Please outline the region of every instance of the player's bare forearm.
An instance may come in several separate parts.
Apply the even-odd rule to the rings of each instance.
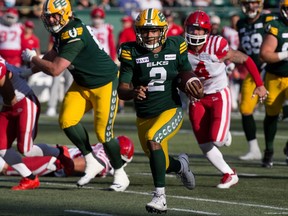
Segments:
[[[35,71],[38,71],[36,72],[42,71],[46,74],[52,76],[57,76],[61,74],[71,63],[67,60],[63,58],[59,57],[56,56],[53,60],[53,61],[46,59],[49,59],[49,55],[47,58],[44,56],[45,58],[33,57],[32,62],[35,65],[32,70],[34,74]]]
[[[246,63],[246,61],[248,57],[247,55],[239,51],[235,50],[230,50],[228,54],[229,55],[230,55],[228,60],[229,60],[234,63],[239,64],[243,64],[245,61]]]
[[[55,50],[51,49],[51,50],[44,54],[42,58],[44,60],[46,60],[52,62],[55,58],[57,56],[57,52]],[[36,73],[37,73],[41,71],[43,71],[43,67],[36,66],[38,65],[36,62],[36,64],[33,62],[37,60],[35,60],[31,62],[32,67],[31,67],[33,74]],[[50,75],[52,74],[47,74]]]

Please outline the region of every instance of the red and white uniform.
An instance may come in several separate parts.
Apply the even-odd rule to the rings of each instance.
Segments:
[[[8,63],[19,67],[20,66],[22,61],[21,57],[21,53],[22,49],[21,46],[21,42],[23,35],[24,28],[22,24],[20,23],[16,23],[10,26],[2,25],[4,24],[0,23],[0,54]]]
[[[184,31],[182,27],[181,26],[176,24],[177,23],[171,23],[173,24],[169,25],[167,33],[167,37],[172,36],[180,36],[182,35]]]
[[[102,170],[100,174],[101,176],[105,176],[113,169],[108,158],[108,157],[105,152],[104,147],[102,143],[98,143],[91,146],[94,153],[96,157],[102,161],[105,165],[104,169]],[[78,148],[74,147],[75,148],[70,148],[69,151],[70,156],[72,159],[80,157],[84,157],[83,156]]]
[[[17,138],[17,147],[20,153],[24,153],[29,152],[33,145],[33,141],[36,136],[37,132],[37,128],[40,111],[40,104],[37,98],[34,94],[32,90],[28,85],[25,79],[24,79],[19,76],[20,72],[20,69],[12,65],[6,64],[7,71],[12,71],[12,78],[10,79],[17,99],[17,103],[12,106],[4,104],[3,99],[4,98],[0,97],[0,104],[3,104],[2,109],[0,113],[0,132],[1,136],[0,143],[0,150],[9,149],[12,145],[13,141]],[[5,94],[5,91],[1,93]],[[6,95],[1,95],[4,97]],[[1,66],[4,67],[4,65]]]
[[[23,158],[23,162],[33,173],[35,175],[41,176],[49,174],[56,171],[55,175],[58,176],[63,176],[65,175],[62,169],[60,161],[55,158],[56,157],[48,156],[44,156],[40,157],[27,157]],[[103,168],[102,172],[98,175],[103,177],[110,173],[112,174],[113,170],[107,155],[106,154],[102,143],[100,143],[92,145],[92,149],[96,157],[102,161],[105,165],[104,170]],[[77,147],[72,147],[74,148],[69,148],[69,152],[71,159],[80,158],[78,157],[83,157],[83,156],[80,151]],[[12,167],[9,166],[5,174],[8,175],[19,175],[19,173],[15,171]],[[4,162],[1,157],[0,159],[0,167]]]
[[[234,50],[238,50],[239,44],[239,36],[237,31],[229,26],[224,26],[222,29],[222,36],[227,39],[227,40],[229,43],[230,47]]]
[[[189,111],[189,115],[195,135],[199,144],[202,144],[211,142],[215,143],[219,142],[222,143],[225,139],[230,127],[231,103],[230,89],[228,87],[228,78],[225,70],[226,64],[218,60],[227,55],[229,48],[227,40],[220,36],[210,35],[207,39],[207,41],[199,53],[195,53],[189,49],[188,57],[194,71],[204,85],[204,92],[205,96],[200,100],[190,104]]]
[[[36,49],[40,50],[40,43],[39,39],[36,35],[32,34],[31,36],[27,38],[25,37],[23,37],[22,42],[22,46],[21,44],[22,50],[29,49]]]
[[[126,28],[122,30],[119,34],[118,41],[118,45],[119,47],[122,43],[126,42],[129,42],[136,41],[136,35],[133,27],[128,27],[130,28]]]
[[[116,49],[114,40],[113,27],[113,26],[107,23],[104,23],[98,28],[91,26],[93,33],[96,37],[100,43],[104,50],[112,59],[112,60],[116,60]]]

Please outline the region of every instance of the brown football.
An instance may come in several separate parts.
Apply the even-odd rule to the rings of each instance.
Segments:
[[[186,93],[185,86],[186,86],[186,82],[191,78],[194,77],[198,77],[194,74],[196,73],[190,72],[180,72],[182,73],[178,73],[177,77],[176,75],[176,80],[177,86],[182,92]]]

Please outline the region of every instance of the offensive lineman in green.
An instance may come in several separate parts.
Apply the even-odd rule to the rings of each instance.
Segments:
[[[274,152],[273,143],[277,130],[277,125],[279,113],[281,112],[283,102],[288,99],[288,0],[281,0],[279,4],[280,15],[278,20],[274,20],[270,22],[266,29],[267,34],[262,44],[260,52],[260,56],[263,61],[267,62],[266,71],[265,82],[265,86],[269,92],[268,96],[265,103],[265,109],[266,111],[264,121],[265,147],[265,155],[263,159],[263,166],[271,168],[273,165],[273,154]],[[287,148],[286,146],[285,151],[286,156],[288,156]]]
[[[164,15],[159,10],[150,8],[140,12],[135,22],[136,36],[136,42],[130,42],[122,44],[119,50],[119,59],[121,63],[118,93],[120,99],[127,100],[133,99],[136,111],[137,119],[138,136],[143,150],[149,158],[155,189],[152,201],[146,205],[146,211],[158,213],[166,212],[167,208],[165,192],[165,172],[176,172],[180,177],[185,187],[192,190],[195,186],[195,181],[193,173],[189,170],[189,162],[187,154],[180,154],[177,160],[168,155],[168,140],[174,136],[181,127],[183,120],[183,112],[180,99],[174,80],[178,72],[192,71],[187,55],[187,44],[182,37],[166,37],[167,30],[168,26]]]
[[[109,156],[112,165],[115,170],[113,183],[109,188],[115,191],[124,191],[129,185],[129,180],[123,168],[123,162],[121,158],[119,145],[114,137],[113,130],[114,121],[116,116],[118,99],[117,95],[118,77],[118,68],[101,47],[97,39],[93,37],[88,26],[84,25],[82,21],[73,16],[71,6],[69,0],[46,0],[43,6],[42,20],[46,28],[52,35],[54,39],[54,45],[53,49],[46,53],[42,59],[37,56],[34,50],[28,50],[23,51],[22,56],[23,60],[31,62],[35,65],[32,69],[33,73],[41,71],[49,75],[54,76],[58,75],[68,67],[74,79],[74,81],[66,94],[60,111],[59,120],[60,126],[68,137],[80,150],[85,157],[86,165],[85,174],[77,183],[78,186],[82,186],[90,182],[104,167],[96,158],[93,153],[89,140],[88,133],[80,122],[84,114],[93,108],[94,112],[94,122],[95,132],[98,140],[104,144],[105,153]],[[25,77],[29,72],[21,74]]]

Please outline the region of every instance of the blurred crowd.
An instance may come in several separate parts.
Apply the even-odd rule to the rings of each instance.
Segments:
[[[133,12],[142,10],[149,7],[153,7],[159,9],[170,7],[196,7],[219,6],[238,6],[238,0],[71,0],[71,3],[74,7],[74,9],[79,10],[86,9],[94,7],[102,7],[106,12],[112,8],[119,8],[123,10],[127,15],[134,15]],[[6,7],[7,8],[11,7],[15,7],[19,8],[19,13],[20,17],[40,17],[43,4],[45,0],[0,0],[0,12],[4,11]],[[278,7],[278,0],[271,0],[265,1],[264,8],[273,8]]]

